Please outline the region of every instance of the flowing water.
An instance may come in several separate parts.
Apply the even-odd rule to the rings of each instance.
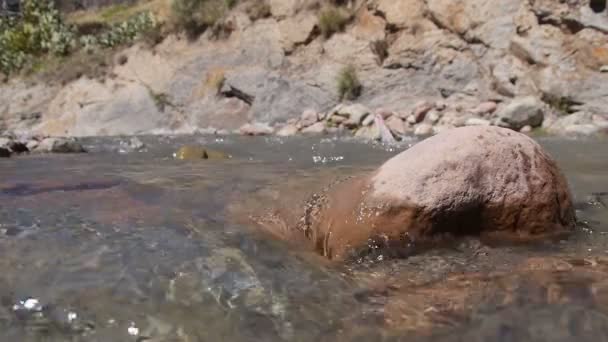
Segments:
[[[327,262],[304,247],[279,241],[259,230],[247,218],[248,214],[260,214],[276,203],[293,205],[337,177],[371,170],[415,141],[393,149],[341,139],[294,139],[192,136],[173,138],[143,137],[148,148],[140,152],[122,153],[121,138],[86,140],[90,153],[82,155],[33,155],[0,160],[0,341],[433,341],[608,340],[608,142],[599,140],[566,141],[547,138],[540,139],[567,175],[576,200],[579,228],[568,240],[521,246],[485,246],[473,238],[398,260],[380,260],[341,264]],[[171,155],[181,144],[201,144],[233,155],[229,160],[174,161]]]

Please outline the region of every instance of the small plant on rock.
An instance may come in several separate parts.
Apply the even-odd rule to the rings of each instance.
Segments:
[[[173,21],[176,30],[185,32],[189,37],[194,38],[198,36],[208,28],[212,26],[223,18],[228,9],[236,4],[236,1],[222,0],[174,0],[172,5]]]
[[[363,88],[361,84],[357,75],[356,69],[352,66],[347,66],[342,69],[338,75],[337,79],[337,83],[338,93],[341,100],[353,100],[360,96]]]
[[[249,3],[246,9],[246,12],[251,20],[254,21],[262,18],[266,18],[271,16],[271,8],[267,1],[268,0],[254,0]]]
[[[347,24],[350,20],[350,15],[343,9],[331,6],[333,7],[328,7],[322,10],[318,18],[318,26],[321,33],[325,38],[330,38],[334,33],[343,31]]]

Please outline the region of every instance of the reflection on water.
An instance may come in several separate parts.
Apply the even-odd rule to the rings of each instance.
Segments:
[[[341,140],[214,138],[213,137],[142,138],[149,148],[144,152],[120,153],[121,139],[91,140],[88,156],[28,156],[0,161],[0,341],[328,341],[469,340],[490,341],[608,339],[608,196],[608,150],[603,141],[542,141],[568,175],[576,200],[581,229],[567,241],[537,245],[491,248],[471,239],[405,259],[359,264],[331,264],[304,249],[273,240],[234,213],[261,212],[275,201],[298,203],[335,178],[373,169],[408,144],[392,149]],[[199,143],[233,155],[230,160],[176,161],[170,157],[177,145]]]

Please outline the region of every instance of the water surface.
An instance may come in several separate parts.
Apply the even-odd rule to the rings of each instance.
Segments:
[[[248,222],[245,213],[261,213],[278,201],[296,203],[337,177],[372,170],[393,155],[413,144],[413,140],[392,149],[345,139],[293,138],[295,139],[191,136],[187,137],[142,137],[147,146],[145,151],[124,153],[123,138],[86,140],[91,153],[84,155],[30,155],[0,161],[0,341],[347,341],[452,340],[505,341],[608,340],[608,143],[600,140],[562,140],[546,138],[540,140],[565,172],[574,194],[580,223],[576,233],[567,240],[526,246],[488,247],[473,239],[399,260],[377,260],[346,264],[329,263],[305,249],[273,239]],[[232,154],[230,160],[176,161],[170,156],[180,145],[197,143]]]

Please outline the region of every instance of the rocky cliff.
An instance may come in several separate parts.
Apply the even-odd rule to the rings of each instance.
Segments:
[[[382,0],[352,1],[344,5],[352,15],[344,30],[328,37],[321,34],[318,16],[322,6],[315,0],[269,0],[270,16],[251,20],[244,4],[237,5],[224,21],[225,33],[207,32],[195,41],[171,35],[153,49],[137,44],[118,53],[105,78],[84,77],[62,84],[15,78],[0,86],[0,130],[74,136],[180,132],[195,132],[209,128],[234,130],[249,122],[262,122],[277,126],[296,121],[306,109],[322,114],[334,111],[339,99],[336,77],[345,66],[353,66],[362,85],[362,93],[355,101],[377,112],[391,112],[406,133],[425,125],[424,134],[448,127],[478,124],[498,124],[519,130],[540,127],[560,134],[592,134],[608,130],[608,13],[605,0]]]

